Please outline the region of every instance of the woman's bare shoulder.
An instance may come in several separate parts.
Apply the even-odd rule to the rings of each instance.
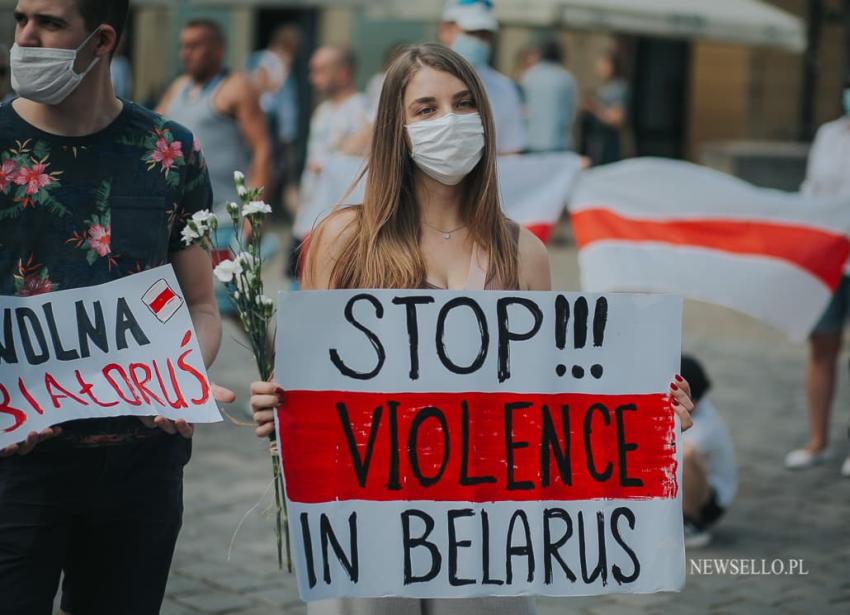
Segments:
[[[329,287],[331,275],[336,263],[357,232],[359,211],[356,207],[347,207],[336,210],[332,213],[316,227],[309,239],[306,247],[307,255],[303,284],[304,288],[320,289]]]
[[[350,238],[356,231],[356,223],[359,217],[359,206],[348,206],[334,211],[318,225],[313,234],[322,244],[333,246],[337,245],[342,241]]]
[[[551,290],[551,274],[548,250],[542,241],[525,227],[520,227],[518,246],[519,276],[520,288],[524,290],[541,291]]]

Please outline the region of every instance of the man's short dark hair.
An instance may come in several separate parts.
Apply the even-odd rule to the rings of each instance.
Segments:
[[[542,60],[560,64],[564,62],[564,53],[563,49],[559,43],[553,40],[548,40],[539,45],[539,52]]]
[[[216,41],[223,46],[226,44],[226,37],[223,29],[220,23],[214,20],[210,19],[199,18],[188,21],[183,27],[184,30],[190,28],[203,28],[208,30],[213,36]]]
[[[116,42],[120,40],[125,31],[129,8],[129,0],[76,0],[79,11],[85,23],[86,29],[91,32],[101,24],[110,25],[116,32]]]

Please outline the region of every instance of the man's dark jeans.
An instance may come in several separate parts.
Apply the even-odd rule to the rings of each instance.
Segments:
[[[157,615],[161,606],[177,537],[181,526],[183,509],[182,490],[183,469],[191,454],[191,441],[163,434],[143,440],[110,447],[76,448],[60,440],[43,443],[28,456],[0,459],[0,615],[50,615],[62,569],[66,575],[62,608],[75,615]]]

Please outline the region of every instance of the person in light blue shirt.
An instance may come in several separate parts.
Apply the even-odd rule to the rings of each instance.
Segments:
[[[574,149],[572,130],[577,110],[578,89],[576,81],[570,72],[563,67],[564,54],[560,45],[554,41],[549,41],[540,45],[538,49],[540,61],[526,71],[521,80],[521,85],[525,95],[527,122],[527,148],[533,152],[562,151]]]

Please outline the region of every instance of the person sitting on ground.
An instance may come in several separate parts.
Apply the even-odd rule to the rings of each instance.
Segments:
[[[694,427],[683,434],[683,510],[685,525],[685,547],[698,548],[707,545],[711,540],[711,535],[708,531],[723,515],[732,503],[737,489],[737,468],[734,449],[728,429],[712,403],[706,396],[711,387],[711,383],[702,365],[694,357],[682,356],[681,375],[690,383],[692,399],[696,405],[693,415]]]

